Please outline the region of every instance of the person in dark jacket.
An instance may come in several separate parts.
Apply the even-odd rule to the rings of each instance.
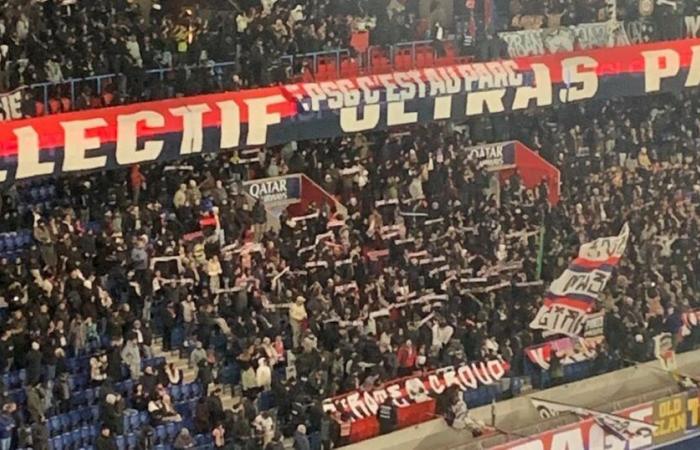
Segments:
[[[40,382],[42,370],[42,354],[40,350],[40,344],[36,341],[31,343],[31,347],[29,351],[26,355],[26,367],[27,385],[34,385]]]
[[[208,403],[206,397],[201,397],[198,401],[195,407],[194,420],[194,429],[197,434],[202,434],[207,433],[211,430],[212,426],[212,422]]]
[[[45,422],[35,422],[31,427],[32,448],[35,450],[49,450],[49,432]]]
[[[109,427],[103,424],[100,435],[96,438],[95,443],[95,450],[118,450],[116,442],[112,435]]]
[[[311,450],[310,445],[308,437],[306,433],[306,426],[303,424],[298,425],[293,437],[294,442],[293,447],[296,450]]]

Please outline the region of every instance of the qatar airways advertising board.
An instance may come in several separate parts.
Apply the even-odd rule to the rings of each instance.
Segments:
[[[493,450],[628,450],[662,448],[664,444],[700,436],[699,420],[700,414],[700,404],[697,391],[685,392],[651,402],[635,406],[615,413],[616,415],[656,425],[653,431],[641,428],[635,436],[624,436],[615,430],[606,426],[604,422],[592,417],[585,418],[576,423],[526,438],[489,448]]]
[[[307,83],[173,99],[4,122],[0,126],[0,184],[26,179],[123,167],[141,163],[182,159],[195,155],[286,143],[291,141],[335,137],[350,133],[385,129],[390,127],[441,120],[461,121],[475,116],[524,110],[532,106],[544,107],[586,100],[679,91],[700,86],[700,38],[676,41],[457,65],[315,83]]]

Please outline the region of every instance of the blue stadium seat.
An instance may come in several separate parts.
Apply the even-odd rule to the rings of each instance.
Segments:
[[[131,433],[127,435],[127,445],[129,449],[135,449],[137,446],[138,438],[136,434],[135,433]]]
[[[55,416],[50,418],[49,417],[47,425],[49,432],[50,436],[55,436],[61,434],[61,423],[58,417]]]
[[[134,431],[138,429],[140,425],[140,422],[138,413],[134,413],[127,416],[129,425],[128,428],[130,431]]]
[[[82,447],[82,439],[80,431],[80,429],[73,429],[70,433],[71,437],[71,441],[73,444],[73,446],[77,448]]]
[[[61,428],[63,432],[68,432],[71,430],[71,426],[70,417],[68,414],[65,414],[57,416],[60,420],[61,424]],[[64,438],[64,442],[65,444],[65,440]]]
[[[180,386],[178,385],[172,385],[170,389],[170,395],[171,395],[174,402],[178,402],[182,400],[182,390]]]
[[[175,439],[181,428],[181,424],[179,423],[170,422],[166,424],[166,429],[168,438],[168,442],[172,442]]]
[[[201,385],[197,382],[193,382],[195,383],[191,383],[191,393],[192,391],[191,397],[194,398],[199,398],[202,394],[202,390]]]
[[[130,396],[133,391],[134,383],[134,381],[130,379],[128,379],[124,381],[125,396],[128,397]]]
[[[73,443],[73,439],[72,441],[73,435],[69,432],[68,432],[61,434],[61,438],[63,443],[63,446],[68,448],[72,447]]]
[[[126,440],[124,436],[117,436],[116,439],[116,443],[119,450],[126,450]]]
[[[155,432],[156,442],[161,443],[167,442],[167,430],[165,426],[166,425],[160,425],[156,427]]]
[[[92,440],[91,436],[90,427],[88,426],[82,426],[80,429],[80,434],[83,445],[85,445],[91,442]]]
[[[184,383],[179,387],[181,387],[182,395],[182,400],[188,400],[193,396],[192,387],[192,383]]]
[[[61,436],[56,436],[50,440],[50,445],[52,449],[53,450],[62,450],[63,448],[63,441]]]
[[[96,399],[97,401],[97,389],[93,389],[87,388],[89,389],[85,389],[85,396],[87,400],[88,405],[92,406],[93,404],[94,406]]]

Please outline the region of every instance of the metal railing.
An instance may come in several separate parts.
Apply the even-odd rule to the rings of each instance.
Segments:
[[[111,73],[103,75],[69,79],[61,82],[45,82],[33,84],[28,87],[34,91],[37,101],[43,103],[45,112],[49,114],[49,102],[53,99],[68,98],[73,108],[76,100],[85,86],[91,87],[93,94],[97,96],[102,95],[105,85],[124,82],[127,76],[123,73]],[[278,62],[288,65],[295,71],[295,75],[301,73],[297,70],[305,67],[313,73],[318,73],[321,66],[332,66],[336,75],[340,76],[343,61],[352,57],[355,53],[349,49],[336,49],[334,50],[292,55],[284,55],[278,58]],[[422,40],[395,44],[387,47],[370,46],[367,51],[357,55],[362,69],[370,73],[373,69],[373,56],[380,53],[387,58],[389,65],[393,67],[396,56],[406,49],[410,49],[412,66],[416,66],[418,50],[432,44],[431,40]],[[182,70],[189,71],[206,68],[216,71],[224,71],[237,65],[237,61],[218,62],[212,65],[196,65],[149,69],[144,71],[146,83],[150,80],[157,79],[163,82],[169,74]]]

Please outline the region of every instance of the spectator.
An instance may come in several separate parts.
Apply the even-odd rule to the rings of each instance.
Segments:
[[[103,425],[100,434],[95,441],[95,446],[96,450],[117,450],[118,448],[115,440],[112,435],[112,431],[110,427]]]
[[[403,377],[410,375],[415,368],[416,363],[417,353],[410,339],[400,346],[397,357],[398,359],[398,376]]]
[[[294,450],[309,450],[311,449],[310,445],[309,440],[306,434],[306,428],[304,424],[299,424],[294,434],[294,442],[293,446]]]
[[[292,341],[294,348],[299,347],[301,334],[303,330],[305,321],[308,317],[305,306],[304,307],[305,300],[303,296],[298,296],[295,301],[295,303],[291,305],[289,314],[290,318],[290,322],[292,329]]]
[[[121,351],[121,357],[123,361],[127,366],[132,380],[138,380],[141,376],[141,357],[136,334],[132,332],[131,336],[127,340],[125,345]]]
[[[195,442],[187,428],[182,428],[178,434],[173,444],[173,448],[176,450],[183,450],[190,449],[195,447]]]

